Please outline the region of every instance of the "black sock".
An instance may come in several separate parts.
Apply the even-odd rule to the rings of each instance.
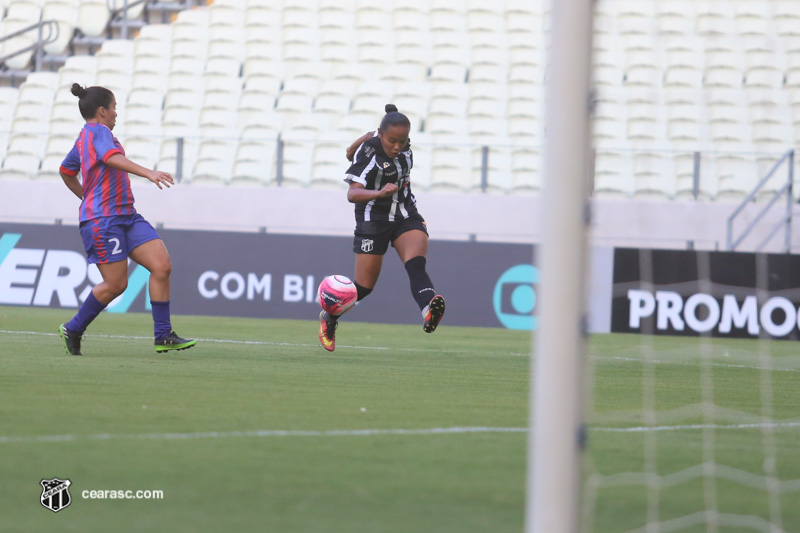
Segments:
[[[355,284],[357,291],[357,301],[360,301],[370,294],[373,290],[374,289],[367,288],[363,286],[362,286],[356,282],[353,283]]]
[[[430,303],[430,301],[436,294],[431,280],[426,271],[426,258],[423,256],[418,256],[411,259],[404,264],[409,277],[412,294],[421,311]]]
[[[367,288],[360,285],[354,281],[357,291],[357,301],[360,301],[372,292],[373,289]],[[334,319],[338,319],[341,315],[336,315],[330,314],[326,312],[328,316]]]

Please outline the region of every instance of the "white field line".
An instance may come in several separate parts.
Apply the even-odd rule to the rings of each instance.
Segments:
[[[249,345],[300,347],[317,347],[318,343],[301,343],[223,339],[197,338],[198,341],[211,343]],[[366,350],[385,350],[429,353],[433,352],[442,353],[457,353],[449,350],[433,350],[426,348],[392,348],[377,346],[363,346],[339,344],[339,347]],[[713,362],[709,366],[761,370],[769,370],[779,372],[800,372],[800,368],[768,368],[759,366]],[[132,340],[152,340],[152,337],[142,336],[108,335],[104,334],[88,334],[88,338],[98,338]],[[28,331],[6,330],[0,329],[0,334],[9,334],[57,337],[58,333]],[[609,360],[636,362],[642,362],[642,359],[618,356],[604,357],[592,356],[592,358],[600,361]],[[684,361],[652,360],[656,364],[693,365],[697,367],[695,363]],[[530,357],[530,353],[507,352],[503,355]]]
[[[763,370],[783,372],[800,372],[800,368],[774,368],[759,366],[717,362],[712,362],[708,363],[703,363],[715,367],[751,369],[754,370]],[[653,359],[649,361],[655,364],[664,364],[685,365],[698,366],[702,363],[689,362],[689,361]],[[645,359],[640,359],[628,357],[616,356],[602,357],[594,356],[593,358],[597,360],[611,360],[631,362],[643,362]]]
[[[261,430],[220,432],[216,431],[185,433],[103,434],[77,435],[73,434],[30,436],[0,436],[0,444],[37,443],[79,441],[134,440],[176,440],[230,438],[307,437],[360,437],[390,435],[443,435],[481,433],[527,433],[529,428],[517,427],[479,427],[451,427],[412,429],[367,429],[345,430]],[[771,422],[773,423],[720,425],[709,424],[619,428],[609,427],[591,427],[589,431],[610,432],[641,432],[694,430],[712,428],[720,430],[735,429],[794,428],[800,427],[800,422]]]
[[[319,345],[316,343],[300,343],[282,342],[221,339],[197,338],[196,341],[203,342],[230,344],[255,345],[278,346],[307,347],[313,347]],[[101,338],[112,339],[135,340],[152,340],[152,337],[144,336],[109,335],[103,334],[88,334],[86,338]],[[0,330],[0,333],[37,336],[49,336],[58,337],[58,333],[28,331]],[[343,347],[360,349],[379,350],[387,350],[390,349],[386,347],[366,346],[355,346],[339,345]],[[398,350],[405,351],[429,351],[422,349],[403,348]]]
[[[652,426],[626,427],[591,427],[590,431],[624,433],[641,432],[645,433],[650,432],[692,430],[715,429],[723,430],[728,429],[766,429],[789,428],[800,428],[800,422],[767,422],[763,423],[727,424],[698,424],[676,425]]]

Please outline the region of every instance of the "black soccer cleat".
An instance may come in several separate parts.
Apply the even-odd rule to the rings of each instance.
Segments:
[[[61,324],[59,327],[59,333],[64,343],[64,346],[67,354],[78,356],[82,356],[81,349],[81,341],[82,337],[79,333],[72,332],[66,328],[66,324]]]
[[[445,311],[445,300],[441,295],[437,295],[432,298],[429,304],[427,312],[426,312],[423,326],[423,330],[427,333],[432,333],[437,327]]]
[[[185,339],[178,336],[174,331],[171,331],[165,338],[154,342],[156,352],[164,352],[172,350],[184,350],[192,347],[196,345],[197,341],[192,339]]]

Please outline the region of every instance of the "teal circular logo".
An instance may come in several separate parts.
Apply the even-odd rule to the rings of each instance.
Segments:
[[[538,328],[538,319],[532,315],[536,302],[536,294],[534,285],[539,283],[540,276],[539,271],[536,267],[526,264],[521,264],[510,268],[503,273],[496,283],[493,293],[493,308],[498,319],[507,329],[528,330],[534,330]]]

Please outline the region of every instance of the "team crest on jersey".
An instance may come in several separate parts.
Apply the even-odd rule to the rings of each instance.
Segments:
[[[388,168],[390,165],[390,163],[388,162],[383,162],[383,164],[382,164],[384,169]]]
[[[68,489],[72,482],[68,479],[62,480],[58,478],[53,478],[48,480],[42,479],[40,483],[43,489],[40,499],[42,505],[53,512],[57,512],[69,506],[71,502],[71,497]]]
[[[362,252],[370,252],[373,250],[374,246],[374,241],[369,239],[362,239],[361,248]]]

